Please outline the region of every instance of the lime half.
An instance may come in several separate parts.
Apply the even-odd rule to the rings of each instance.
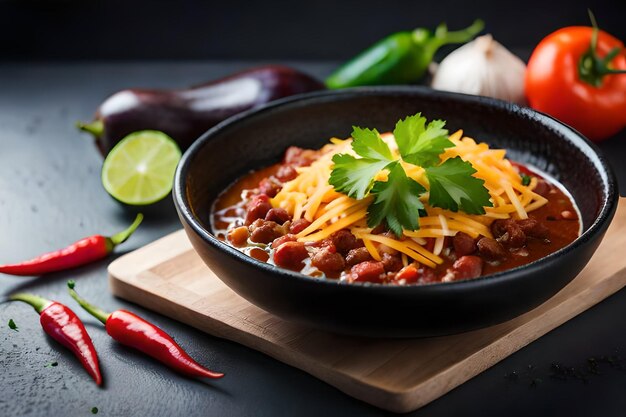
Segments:
[[[112,197],[121,202],[130,205],[141,206],[155,203],[167,196],[171,191],[176,167],[181,157],[180,149],[174,140],[164,133],[157,131],[146,130],[133,133],[127,136],[114,147],[105,159],[102,170],[102,182],[105,189]]]

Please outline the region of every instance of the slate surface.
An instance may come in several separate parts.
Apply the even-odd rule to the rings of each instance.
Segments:
[[[382,415],[386,413],[353,399],[310,376],[242,346],[212,337],[109,295],[105,267],[112,258],[83,268],[38,279],[1,276],[0,295],[20,290],[30,291],[75,306],[65,291],[65,280],[74,278],[82,295],[108,310],[130,308],[167,330],[198,360],[228,374],[221,382],[207,383],[184,379],[161,365],[111,341],[98,323],[81,313],[99,351],[106,385],[98,390],[71,354],[41,332],[35,311],[23,304],[0,304],[0,416],[90,415],[94,405],[102,416],[210,415],[305,416]],[[90,140],[72,126],[76,120],[88,120],[100,101],[110,93],[128,86],[173,87],[197,83],[252,65],[248,63],[154,62],[150,63],[0,64],[0,261],[17,261],[64,245],[93,233],[113,233],[125,227],[134,217],[107,196],[99,181],[101,159]],[[626,289],[599,304],[431,404],[412,414],[418,416],[472,415],[481,416],[526,416],[533,415],[572,416],[595,415],[610,416],[623,415],[626,405]],[[119,253],[132,250],[180,228],[172,206],[159,216],[151,216]],[[624,194],[626,183],[626,131],[601,145],[616,169]],[[298,67],[322,77],[333,65],[318,63],[293,63]],[[554,378],[552,365],[556,363],[575,370],[564,378]],[[8,329],[7,322],[11,317],[19,327],[19,332]],[[56,360],[57,367],[45,367]],[[596,368],[588,359],[595,358]]]

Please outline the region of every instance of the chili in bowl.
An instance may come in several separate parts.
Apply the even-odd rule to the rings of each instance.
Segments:
[[[501,322],[531,309],[556,293],[580,272],[597,247],[615,211],[617,196],[613,175],[595,148],[575,131],[540,113],[495,100],[409,87],[380,87],[317,93],[285,100],[233,118],[210,130],[189,149],[178,168],[173,195],[182,222],[196,251],[226,285],[254,304],[285,319],[336,332],[373,336],[429,336],[456,333]]]
[[[421,131],[423,148],[439,140],[448,140],[437,162],[439,169],[465,167],[476,172],[463,178],[455,171],[447,178],[432,177],[433,184],[445,189],[445,181],[459,179],[458,183],[443,191],[450,202],[455,202],[450,193],[467,191],[453,187],[475,183],[489,201],[484,200],[490,207],[470,207],[472,213],[464,213],[462,207],[441,208],[446,199],[426,195],[429,185],[428,168],[405,164],[398,178],[397,168],[384,168],[375,174],[386,178],[376,184],[396,193],[390,197],[411,199],[415,194],[402,192],[400,181],[422,183],[423,201],[412,201],[417,206],[399,210],[417,218],[419,228],[402,229],[397,235],[384,219],[370,225],[372,204],[379,199],[367,178],[360,178],[371,191],[360,199],[341,193],[343,182],[333,182],[333,174],[345,168],[333,161],[341,161],[344,152],[362,142],[362,130],[355,129],[357,139],[337,139],[318,150],[302,149],[294,146],[288,147],[281,163],[245,175],[221,194],[214,204],[211,222],[214,235],[256,259],[322,279],[336,279],[350,283],[361,282],[396,285],[423,284],[471,279],[521,266],[539,259],[566,246],[580,235],[580,224],[578,210],[566,189],[556,181],[525,166],[506,159],[504,149],[491,149],[458,131],[448,137],[446,129],[439,129],[439,137],[424,129],[424,118],[417,115],[401,121],[400,126],[414,124]],[[346,175],[358,177],[368,159],[349,157],[355,169]],[[368,132],[380,143],[395,143],[393,134],[379,135],[372,130]],[[394,210],[390,207],[386,213],[391,216]],[[460,160],[459,153],[468,159]]]

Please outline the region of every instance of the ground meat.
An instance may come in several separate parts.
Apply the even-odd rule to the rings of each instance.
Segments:
[[[244,226],[231,229],[228,233],[228,238],[231,243],[236,246],[241,246],[246,245],[249,234],[248,227]]]
[[[274,253],[274,263],[278,266],[294,269],[300,269],[302,266],[302,261],[308,257],[308,252],[303,242],[298,242],[288,241],[278,246]]]
[[[336,232],[331,235],[330,238],[337,249],[338,252],[345,256],[349,251],[356,248],[360,246],[357,239],[350,231],[344,229]]]
[[[274,176],[280,181],[284,183],[292,180],[296,178],[298,174],[295,168],[291,165],[281,165]]]
[[[273,221],[281,225],[285,223],[286,221],[291,220],[291,217],[284,208],[271,208],[267,213],[265,217],[265,220]]]
[[[292,222],[290,226],[290,233],[294,234],[298,234],[299,233],[308,227],[311,223],[311,222],[303,218],[302,218]]]
[[[350,250],[347,255],[345,259],[348,266],[352,266],[362,262],[373,260],[368,250],[364,247],[360,247]]]
[[[248,204],[247,209],[245,220],[245,225],[250,225],[256,220],[265,218],[266,214],[272,207],[269,201],[269,197],[264,194],[260,194],[253,197]]]
[[[276,223],[272,221],[268,221],[261,219],[257,219],[251,224],[249,228],[250,234],[250,241],[258,243],[269,243],[278,238],[284,234],[282,228]]]
[[[506,231],[504,226],[505,224],[505,220],[503,220],[499,219],[492,222],[490,228],[494,238],[498,238],[502,236]]]
[[[498,222],[503,222],[497,227],[498,231],[504,230],[504,233],[499,236],[498,241],[504,245],[510,248],[520,248],[526,245],[526,235],[516,221],[512,219],[508,219],[506,220],[496,221]]]
[[[352,267],[348,278],[350,282],[373,282],[380,283],[382,279],[385,275],[385,271],[382,262],[370,261],[365,261],[367,262],[362,262]]]
[[[385,271],[390,272],[397,272],[403,268],[403,264],[400,255],[391,255],[387,253],[382,253],[382,261]]]
[[[479,277],[482,272],[483,261],[479,256],[463,256],[456,261],[455,262],[450,270],[454,276],[453,280],[469,279],[473,279]]]
[[[326,273],[340,272],[345,269],[345,261],[341,254],[337,253],[335,248],[332,246],[323,246],[322,248],[318,249],[312,257],[312,265],[318,269]]]
[[[275,183],[269,178],[265,178],[259,182],[259,191],[261,194],[265,194],[269,197],[275,197],[282,187],[279,185]]]
[[[476,240],[467,234],[462,232],[458,232],[453,238],[453,245],[455,252],[456,256],[459,258],[466,255],[469,255],[475,252],[477,248],[476,244]]]
[[[487,260],[492,261],[498,261],[503,259],[507,257],[507,252],[504,248],[499,242],[494,239],[484,237],[479,240],[477,244],[480,255]]]
[[[547,227],[536,219],[530,218],[529,219],[519,220],[518,223],[519,226],[528,237],[540,239],[545,239],[549,236],[549,231]]]
[[[288,242],[294,242],[298,239],[292,234],[287,234],[280,237],[279,237],[272,242],[271,247],[275,249],[276,248],[282,244]]]

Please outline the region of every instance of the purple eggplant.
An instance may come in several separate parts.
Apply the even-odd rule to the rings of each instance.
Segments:
[[[207,83],[186,89],[171,90],[128,89],[117,92],[104,101],[97,110],[94,121],[90,123],[78,123],[79,128],[94,135],[99,149],[104,156],[122,139],[130,133],[141,130],[159,130],[171,136],[183,150],[190,146],[197,138],[214,125],[233,115],[283,97],[324,89],[324,84],[312,77],[289,67],[272,65],[255,68]]]

